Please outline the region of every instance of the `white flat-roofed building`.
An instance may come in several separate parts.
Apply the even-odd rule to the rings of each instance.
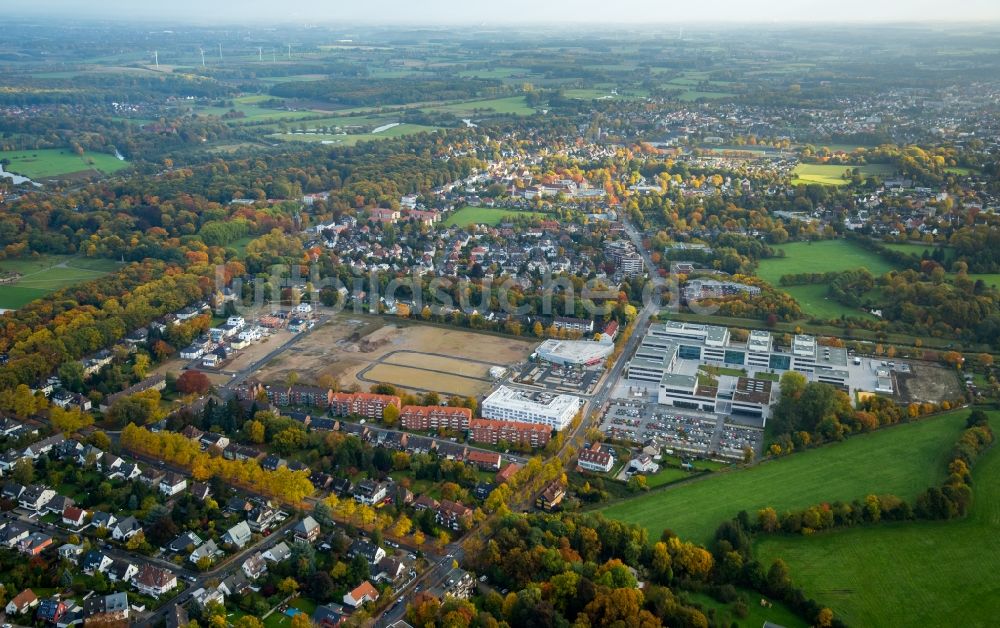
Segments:
[[[593,365],[598,364],[613,353],[615,346],[611,343],[606,343],[587,340],[565,340],[549,339],[540,344],[536,351],[539,358],[560,365]]]
[[[559,431],[568,426],[582,405],[582,399],[573,395],[538,392],[526,392],[501,385],[484,400],[481,407],[483,418],[510,421],[517,421],[547,425]]]

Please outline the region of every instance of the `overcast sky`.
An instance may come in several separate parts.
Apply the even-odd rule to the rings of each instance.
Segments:
[[[663,0],[2,0],[3,14],[48,15],[61,17],[86,16],[97,18],[160,18],[173,22],[203,22],[224,20],[233,23],[256,21],[291,23],[363,22],[376,24],[401,23],[428,25],[439,23],[520,23],[550,26],[568,22],[604,24],[614,23],[821,22],[920,22],[961,21],[979,22],[1000,20],[1000,0],[714,0],[710,2]]]

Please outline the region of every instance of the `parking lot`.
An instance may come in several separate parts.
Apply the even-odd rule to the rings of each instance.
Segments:
[[[743,459],[745,447],[750,447],[759,455],[763,442],[763,430],[728,422],[723,418],[715,415],[692,413],[679,413],[672,408],[644,402],[618,402],[610,405],[602,420],[600,428],[609,438],[628,442],[641,443],[652,440],[664,448],[706,457],[721,457],[731,459]]]

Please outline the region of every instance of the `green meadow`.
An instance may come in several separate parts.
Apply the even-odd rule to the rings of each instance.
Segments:
[[[86,152],[81,156],[68,149],[37,149],[33,150],[11,151],[0,152],[0,160],[10,161],[4,167],[5,171],[21,175],[33,179],[42,179],[89,171],[95,171],[105,174],[111,174],[129,166],[129,162],[120,160],[113,155],[102,153]]]

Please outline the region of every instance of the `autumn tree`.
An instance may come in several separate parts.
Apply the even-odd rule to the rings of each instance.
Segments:
[[[196,394],[201,395],[208,391],[211,386],[209,378],[202,372],[195,370],[187,370],[178,377],[175,383],[176,390],[184,394]]]

